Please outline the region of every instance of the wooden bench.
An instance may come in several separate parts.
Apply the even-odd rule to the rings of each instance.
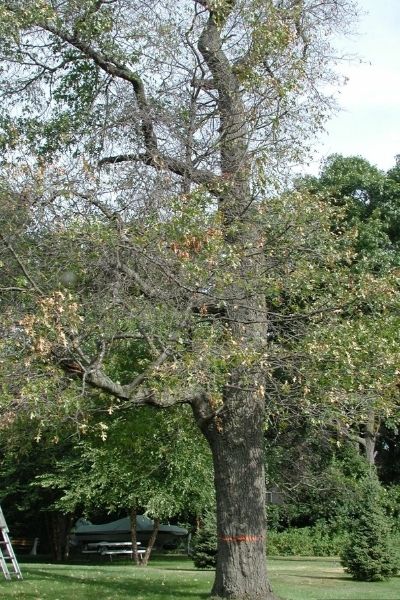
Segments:
[[[36,538],[12,538],[11,541],[14,551],[24,551],[29,552],[30,555],[37,555],[37,548],[40,540],[37,536]]]

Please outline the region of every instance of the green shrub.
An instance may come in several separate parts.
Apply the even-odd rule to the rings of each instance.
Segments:
[[[267,537],[267,555],[292,556],[334,556],[339,554],[345,542],[346,538],[345,534],[340,532],[336,532],[325,523],[321,522],[312,527],[291,528],[281,532],[269,531]]]
[[[396,532],[397,536],[400,536],[400,485],[394,485],[387,487],[384,496],[384,506],[385,510],[390,518],[392,524],[392,528],[394,532]]]
[[[303,528],[291,528],[282,532],[270,531],[267,534],[267,555],[289,556],[312,556],[312,547],[310,542],[309,527],[305,527]]]
[[[199,569],[216,568],[217,545],[217,530],[215,513],[209,511],[204,517],[203,526],[194,537],[193,554],[194,565]]]
[[[373,472],[361,482],[359,499],[354,508],[352,519],[349,523],[349,538],[341,553],[341,561],[346,571],[352,575],[354,579],[365,581],[379,581],[387,579],[396,574],[399,569],[399,557],[392,540],[390,522],[384,510],[383,503],[383,497],[384,491],[375,475]]]

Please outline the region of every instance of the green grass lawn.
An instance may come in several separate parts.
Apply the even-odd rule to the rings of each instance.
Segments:
[[[8,582],[0,579],[0,600],[16,599],[21,600],[123,600],[131,598],[137,600],[205,600],[208,596],[213,580],[213,571],[197,571],[190,560],[178,557],[154,558],[147,568],[135,567],[123,560],[91,564],[66,564],[58,565],[41,562],[20,564],[25,580]],[[270,576],[274,589],[283,600],[400,600],[400,576],[388,582],[368,583],[355,582],[344,573],[338,561],[331,558],[323,559],[287,558],[270,559]]]

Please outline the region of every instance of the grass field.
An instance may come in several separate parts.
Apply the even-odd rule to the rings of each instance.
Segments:
[[[123,600],[127,599],[144,600],[205,600],[208,596],[213,580],[213,572],[195,570],[191,561],[178,557],[164,557],[154,559],[147,568],[137,568],[124,561],[107,562],[94,564],[66,564],[58,565],[41,562],[21,564],[24,580],[8,582],[0,579],[0,600]],[[284,600],[400,600],[400,576],[388,582],[368,583],[354,582],[343,571],[336,559],[293,558],[270,558],[270,577],[275,591]]]

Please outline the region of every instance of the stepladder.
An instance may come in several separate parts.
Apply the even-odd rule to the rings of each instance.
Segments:
[[[9,535],[9,531],[1,507],[0,508],[0,566],[6,580],[17,579],[22,579],[22,574],[16,557],[12,545]]]

